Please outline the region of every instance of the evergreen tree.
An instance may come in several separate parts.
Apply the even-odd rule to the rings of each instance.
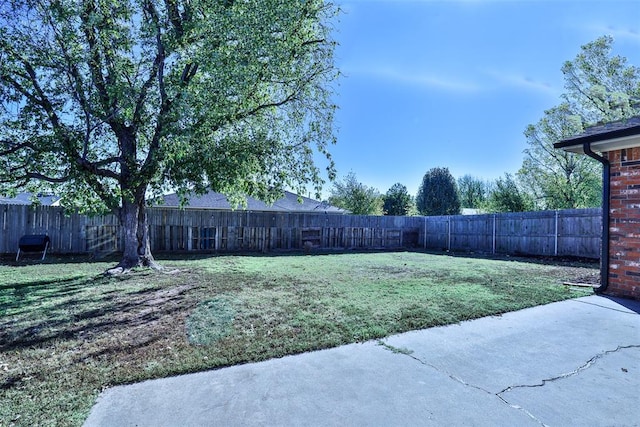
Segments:
[[[408,215],[411,209],[413,202],[412,198],[409,194],[406,187],[400,183],[396,183],[391,187],[383,197],[384,201],[383,207],[384,215],[404,216]]]
[[[456,181],[447,168],[441,168],[437,167],[428,171],[424,176],[416,198],[416,206],[419,213],[426,216],[445,215],[455,215],[460,213],[460,202],[457,189]]]

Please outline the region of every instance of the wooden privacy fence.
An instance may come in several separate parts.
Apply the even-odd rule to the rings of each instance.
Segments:
[[[302,249],[380,249],[411,248],[521,255],[572,256],[598,258],[600,253],[601,209],[570,210],[463,216],[417,217],[360,216],[314,213],[283,213],[240,211],[231,212],[201,209],[153,208],[148,210],[150,239],[153,251],[263,251]],[[51,253],[67,254],[117,252],[123,250],[122,230],[115,215],[89,217],[77,214],[67,215],[61,207],[16,205],[0,205],[0,253],[16,253],[20,236],[27,234],[48,234],[51,240]]]
[[[465,216],[425,217],[425,229],[422,235],[424,241],[421,246],[430,249],[498,254],[548,256],[571,256],[598,259],[600,255],[602,224],[602,210],[597,209],[584,209],[493,214]]]
[[[233,212],[202,209],[153,208],[148,210],[149,233],[153,251],[262,251],[300,249],[333,249],[356,248],[361,249],[414,248],[419,246],[422,218],[415,217],[351,216],[334,214],[282,213],[237,211]],[[62,208],[45,206],[0,205],[0,253],[16,253],[19,238],[25,234],[48,234],[51,240],[51,251],[55,253],[92,253],[115,252],[123,250],[122,230],[115,215],[89,217],[75,214],[66,216]]]

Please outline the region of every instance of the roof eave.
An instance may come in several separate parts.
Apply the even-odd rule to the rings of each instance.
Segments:
[[[604,152],[629,148],[640,146],[640,126],[635,126],[604,133],[594,134],[581,137],[567,139],[554,144],[554,148],[570,152],[584,154],[584,144],[589,144],[593,151]]]

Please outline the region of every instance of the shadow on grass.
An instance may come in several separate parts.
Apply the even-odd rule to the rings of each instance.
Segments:
[[[96,278],[88,278],[84,280],[71,279],[55,283],[55,288],[43,293],[41,287],[19,287],[23,292],[10,297],[0,294],[0,298],[8,301],[0,304],[0,313],[12,308],[12,315],[0,317],[0,352],[19,350],[30,347],[39,346],[59,340],[92,340],[102,335],[132,328],[141,327],[189,308],[193,305],[184,294],[193,287],[187,286],[166,289],[154,287],[129,293],[124,290],[115,294],[111,291],[95,295],[79,296],[80,292],[90,286],[96,286]],[[34,307],[33,301],[43,298],[50,298],[53,302]]]
[[[80,274],[62,279],[52,278],[22,281],[17,281],[13,283],[0,285],[0,313],[10,309],[18,310],[25,309],[31,310],[33,301],[39,298],[70,298],[87,290],[87,288],[96,286],[109,280],[102,276],[97,276],[89,277]],[[122,281],[131,279],[126,276],[120,279]]]
[[[39,258],[22,258],[18,261],[15,260],[15,255],[5,254],[0,256],[0,266],[15,267],[27,267],[37,265],[60,265],[67,264],[90,263],[109,263],[113,262],[115,265],[121,258],[115,255],[110,255],[103,258],[98,258],[85,254],[68,255],[48,254],[44,261]]]
[[[47,279],[26,281],[24,282],[18,282],[4,285],[0,284],[0,291],[7,290],[12,290],[16,291],[32,287],[37,287],[49,285],[55,285],[53,286],[63,285],[74,282],[80,279],[86,277],[83,275],[78,275],[66,279],[58,280]]]

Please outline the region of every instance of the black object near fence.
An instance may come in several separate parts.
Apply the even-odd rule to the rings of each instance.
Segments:
[[[148,214],[152,251],[188,252],[193,251],[227,252],[240,251],[317,250],[348,249],[419,249],[500,254],[600,258],[601,209],[586,209],[461,216],[414,217],[362,216],[316,213],[286,213],[239,211],[221,211],[202,209],[150,208]],[[122,251],[122,230],[115,215],[91,217],[77,214],[67,215],[61,207],[14,205],[0,205],[0,253],[16,253],[20,237],[26,234],[47,234],[50,239],[49,252],[60,254],[103,253]]]
[[[25,235],[20,238],[18,245],[18,250],[16,256],[16,261],[18,261],[21,253],[37,253],[42,254],[41,260],[45,259],[46,255],[50,242],[48,235]]]

